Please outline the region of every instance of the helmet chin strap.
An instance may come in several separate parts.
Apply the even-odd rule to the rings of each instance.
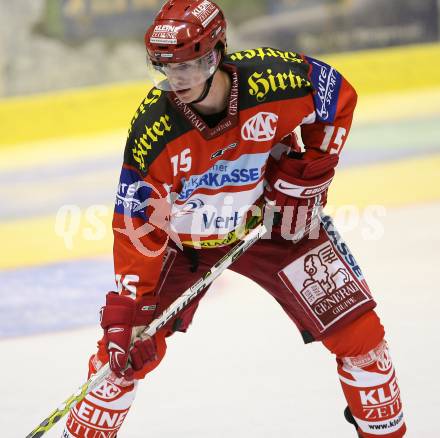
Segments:
[[[209,77],[205,83],[204,89],[199,98],[189,103],[191,104],[195,104],[199,103],[204,100],[207,96],[211,88],[213,81],[214,76],[216,72],[211,76]]]

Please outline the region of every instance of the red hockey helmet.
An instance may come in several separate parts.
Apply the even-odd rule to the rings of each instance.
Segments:
[[[193,78],[193,82],[205,80],[213,74],[218,64],[218,57],[214,49],[219,45],[226,49],[226,22],[222,10],[214,3],[209,0],[169,0],[162,8],[145,34],[145,43],[148,54],[149,73],[157,87],[164,89],[176,89],[175,85],[171,87],[165,77],[170,78],[170,69],[176,65],[181,65],[181,71]]]

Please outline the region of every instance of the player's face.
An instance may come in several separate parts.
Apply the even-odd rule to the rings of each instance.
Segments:
[[[187,90],[205,82],[211,73],[205,66],[203,62],[203,58],[198,59],[181,63],[171,63],[163,66],[162,69],[166,75],[172,90],[176,92],[178,91]]]
[[[156,87],[165,91],[174,91],[186,102],[190,102],[188,95],[195,95],[199,92],[198,96],[191,100],[195,100],[202,92],[206,82],[215,72],[220,59],[218,51],[212,50],[201,57],[183,62],[175,63],[161,63],[147,59],[147,71],[148,75]]]
[[[196,100],[200,97],[204,90],[205,86],[204,82],[203,84],[198,85],[191,88],[180,90],[176,90],[175,92],[180,101],[184,103],[190,103]]]

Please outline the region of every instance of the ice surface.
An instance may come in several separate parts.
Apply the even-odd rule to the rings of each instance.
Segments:
[[[355,438],[354,429],[343,420],[344,401],[337,377],[334,360],[320,344],[303,345],[295,328],[274,300],[256,285],[229,271],[219,279],[203,301],[188,334],[179,334],[170,339],[167,356],[159,368],[140,384],[135,403],[120,434],[120,438],[228,437],[255,438],[281,437],[316,438],[324,436],[334,438]],[[438,345],[440,299],[438,281],[440,233],[438,227],[440,204],[430,204],[390,210],[384,219],[385,233],[382,239],[375,241],[363,241],[360,228],[343,234],[360,264],[378,302],[378,311],[385,325],[400,383],[409,431],[408,438],[438,438],[440,429],[437,417],[440,411],[438,371],[440,364],[440,355]],[[3,339],[0,343],[1,357],[0,365],[1,385],[0,409],[1,435],[9,438],[24,437],[85,380],[88,358],[100,333],[95,326],[79,329],[39,335]],[[61,437],[62,423],[47,433],[47,437]],[[58,297],[60,304],[66,298]],[[71,288],[76,284],[73,277]]]

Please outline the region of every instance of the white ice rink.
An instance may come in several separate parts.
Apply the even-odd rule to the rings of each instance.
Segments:
[[[319,343],[304,346],[295,328],[273,299],[254,284],[232,273],[226,273],[217,282],[203,301],[188,334],[178,334],[169,340],[167,355],[160,367],[139,385],[137,398],[120,433],[120,438],[218,438],[222,437],[259,438],[279,437],[302,438],[354,438],[355,431],[343,418],[344,401],[337,377],[334,359]],[[385,231],[383,238],[377,241],[365,241],[361,236],[362,226],[351,232],[342,233],[360,263],[378,303],[377,310],[385,326],[400,384],[408,428],[407,438],[440,438],[440,384],[438,378],[440,371],[439,313],[440,309],[440,291],[438,286],[440,233],[439,229],[440,203],[389,209],[384,221]],[[88,358],[94,347],[98,334],[96,326],[72,331],[0,340],[1,359],[0,364],[1,387],[0,408],[1,438],[23,438],[85,379]],[[60,437],[63,421],[48,433],[47,437]]]

